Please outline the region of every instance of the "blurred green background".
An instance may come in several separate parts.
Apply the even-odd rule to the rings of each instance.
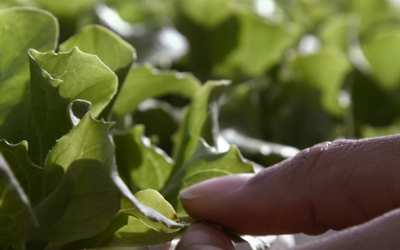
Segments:
[[[60,42],[64,41],[88,24],[98,23],[112,29],[135,47],[138,55],[137,63],[150,63],[159,68],[190,72],[203,82],[210,79],[229,79],[233,82],[221,100],[218,120],[221,137],[220,143],[236,143],[246,157],[266,167],[295,153],[297,149],[303,149],[319,142],[341,138],[361,138],[393,134],[400,132],[400,36],[400,0],[163,0],[24,0],[0,0],[0,8],[15,6],[32,6],[48,10],[58,17],[61,27]],[[134,124],[145,124],[147,136],[170,154],[172,144],[171,139],[178,126],[181,110],[190,101],[178,96],[165,96],[155,100],[146,100],[132,116]]]

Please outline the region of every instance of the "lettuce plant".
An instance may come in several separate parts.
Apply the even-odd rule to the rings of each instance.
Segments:
[[[0,232],[0,249],[69,249],[96,248],[115,249],[156,244],[171,241],[183,226],[182,221],[190,221],[178,198],[178,191],[195,183],[214,177],[232,174],[253,172],[252,163],[245,161],[235,145],[225,149],[210,146],[217,146],[218,129],[215,125],[220,97],[229,81],[209,81],[203,84],[191,74],[172,71],[158,71],[150,65],[135,65],[135,49],[108,29],[95,25],[86,27],[61,44],[58,44],[59,28],[57,19],[49,12],[34,8],[15,7],[0,10]],[[134,112],[143,101],[169,94],[180,95],[192,101],[184,110],[179,127],[174,137],[173,154],[169,156],[144,135],[145,127],[139,124],[133,126],[128,122]]]

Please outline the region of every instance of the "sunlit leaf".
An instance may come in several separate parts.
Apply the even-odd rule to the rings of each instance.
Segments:
[[[117,231],[111,241],[111,245],[153,245],[170,241],[176,236],[177,229],[173,229],[165,230],[161,223],[156,223],[144,218],[138,210],[128,201],[123,199],[123,202],[119,213],[128,215],[129,216],[127,225]],[[142,204],[154,209],[170,220],[178,222],[176,214],[172,206],[155,190],[148,189],[136,193],[135,196]]]
[[[58,0],[38,0],[39,4],[45,9],[49,10],[50,11],[58,16],[64,16],[73,17],[80,13],[83,10],[93,7],[97,0],[72,0],[68,1]]]
[[[59,87],[62,81],[57,79],[52,79],[51,76],[40,67],[32,55],[38,52],[30,49],[30,72],[31,77],[30,84],[30,93],[28,115],[28,119],[26,127],[26,137],[31,149],[29,152],[31,159],[37,164],[42,166],[47,155],[51,148],[54,147],[56,140],[58,139],[68,132],[71,127],[71,123],[67,114],[67,110],[69,99],[60,95],[59,91]]]
[[[175,165],[173,173],[189,159],[195,150],[200,138],[204,138],[211,143],[215,143],[216,138],[213,134],[215,123],[212,116],[218,111],[212,109],[218,109],[218,100],[222,92],[230,82],[228,81],[207,81],[196,94],[189,107],[184,113],[180,126],[176,135],[175,134],[174,142],[173,157],[175,161]]]
[[[136,52],[132,46],[110,30],[98,25],[91,25],[86,27],[69,39],[60,45],[59,51],[67,52],[71,50],[75,47],[77,47],[84,52],[97,55],[103,63],[105,63],[111,70],[115,72],[118,77],[119,84],[117,89],[121,89],[122,86],[130,68],[133,62],[136,58]],[[114,97],[113,100],[102,114],[101,117],[108,119],[114,102],[116,97]]]
[[[92,54],[97,55],[100,59],[103,62],[118,75],[118,72],[127,70],[133,62],[136,56],[134,48],[116,34],[109,30],[99,25],[91,25],[86,27],[69,39],[60,45],[60,52],[70,52],[74,47],[78,47],[81,51]]]
[[[339,14],[333,16],[329,18],[319,27],[318,32],[318,37],[320,38],[323,45],[335,46],[341,50],[345,53],[348,53],[348,41],[349,23],[356,17],[348,14]]]
[[[293,70],[295,71],[296,76],[296,80],[309,84],[317,88],[321,91],[321,103],[327,110],[336,115],[342,113],[342,109],[339,104],[339,94],[346,76],[349,72],[351,68],[350,62],[342,52],[335,48],[328,49],[325,49],[313,54],[301,56],[298,56],[292,63]]]
[[[400,49],[398,45],[400,41],[400,28],[396,27],[385,27],[387,28],[382,28],[371,34],[369,38],[362,42],[362,49],[372,68],[372,74],[378,81],[383,88],[387,90],[392,90],[400,85]]]
[[[238,73],[238,71],[246,75],[257,76],[265,72],[280,61],[282,59],[283,53],[288,47],[294,44],[299,34],[299,30],[296,26],[292,26],[283,24],[269,24],[259,17],[251,13],[244,12],[238,14],[241,29],[238,46],[227,57],[225,61],[216,66],[215,72],[222,75],[234,75]]]
[[[56,145],[51,151],[45,163],[45,191],[48,195],[35,209],[42,226],[39,239],[60,243],[82,239],[94,236],[107,228],[119,208],[120,195],[110,175],[114,147],[109,133],[111,124],[95,120],[89,111],[83,118],[69,133],[58,140]]]
[[[122,205],[123,208],[129,206],[130,210],[135,212],[135,217],[147,225],[151,227],[159,228],[161,232],[172,232],[180,229],[184,226],[168,218],[161,213],[150,207],[141,203],[132,193],[123,181],[118,174],[116,167],[114,165],[114,169],[112,171],[112,177],[115,183],[123,195],[125,200],[125,205]],[[153,191],[157,193],[157,191]]]
[[[176,94],[191,98],[196,94],[200,86],[200,82],[193,76],[191,74],[181,73],[174,71],[159,71],[147,64],[146,65],[132,68],[129,73],[118,97],[114,107],[114,112],[117,116],[121,117],[126,114],[135,111],[141,102],[149,98],[159,97],[163,95],[172,94]]]
[[[348,12],[357,13],[360,18],[361,23],[360,30],[363,32],[367,30],[370,27],[378,23],[389,20],[391,15],[390,14],[390,9],[391,9],[389,1],[371,0],[354,0],[350,1],[347,1],[347,5],[346,8]]]
[[[215,27],[231,15],[231,10],[229,5],[229,1],[223,0],[180,0],[179,2],[180,6],[185,14],[190,17],[196,22],[202,25],[209,27]]]
[[[52,149],[47,158],[45,164],[45,169],[46,191],[48,193],[55,189],[60,181],[62,176],[73,162],[80,159],[91,159],[99,161],[105,168],[110,169],[113,162],[114,152],[114,146],[110,135],[110,131],[112,124],[102,121],[98,121],[93,118],[91,112],[88,112],[80,122],[67,134],[57,141],[56,146]]]
[[[16,7],[2,10],[0,10],[0,53],[1,51],[0,61],[0,138],[4,138],[13,143],[19,143],[23,138],[25,124],[28,110],[29,92],[29,62],[27,52],[29,48],[33,48],[43,51],[50,51],[55,49],[58,37],[58,26],[57,21],[53,15],[48,12],[37,9]]]
[[[59,92],[61,96],[68,98],[72,100],[81,99],[91,102],[93,115],[97,117],[108,104],[116,93],[118,85],[118,78],[112,71],[99,60],[97,56],[88,54],[81,51],[77,48],[76,48],[71,51],[66,53],[42,53],[31,50],[31,55],[40,67],[48,73],[52,78],[62,80],[62,82],[59,86]]]

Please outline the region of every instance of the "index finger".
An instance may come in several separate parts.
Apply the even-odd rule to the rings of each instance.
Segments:
[[[322,143],[302,151],[294,157],[262,171],[253,177],[233,176],[219,178],[195,185],[181,192],[181,199],[185,208],[190,215],[196,218],[201,218],[226,227],[238,233],[257,235],[295,233],[318,234],[330,229],[338,230],[365,222],[400,206],[400,136],[391,136],[360,140],[338,140],[331,143]]]

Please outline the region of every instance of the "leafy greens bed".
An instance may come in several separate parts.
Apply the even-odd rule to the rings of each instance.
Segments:
[[[191,75],[174,72],[160,72],[148,65],[131,67],[135,57],[135,50],[110,30],[96,25],[87,27],[60,45],[56,44],[59,30],[55,16],[45,11],[27,8],[11,8],[0,11],[1,84],[0,139],[0,191],[1,195],[0,216],[0,245],[5,249],[10,245],[17,249],[24,249],[26,245],[35,249],[50,242],[64,249],[76,249],[100,245],[113,246],[138,246],[171,241],[182,226],[177,218],[187,218],[178,198],[178,193],[182,188],[212,177],[252,171],[252,164],[245,161],[234,145],[225,153],[219,153],[200,138],[214,140],[210,125],[212,118],[208,111],[229,82],[223,81],[210,81],[201,86],[199,81]],[[116,129],[110,119],[123,120],[126,115],[134,111],[143,100],[173,92],[193,100],[187,108],[179,130],[175,137],[174,160],[144,136],[144,126],[138,125],[117,134],[113,133]]]
[[[179,190],[206,179],[222,175],[250,172],[259,165],[268,166],[316,143],[337,138],[360,138],[400,132],[400,70],[400,6],[393,0],[280,0],[69,0],[0,0],[0,249],[45,249],[120,248],[156,244],[169,241],[177,236],[185,222],[191,222],[178,199]],[[262,241],[247,238],[255,249],[264,249]],[[251,164],[240,153],[257,164]],[[214,81],[207,79],[232,79]]]

